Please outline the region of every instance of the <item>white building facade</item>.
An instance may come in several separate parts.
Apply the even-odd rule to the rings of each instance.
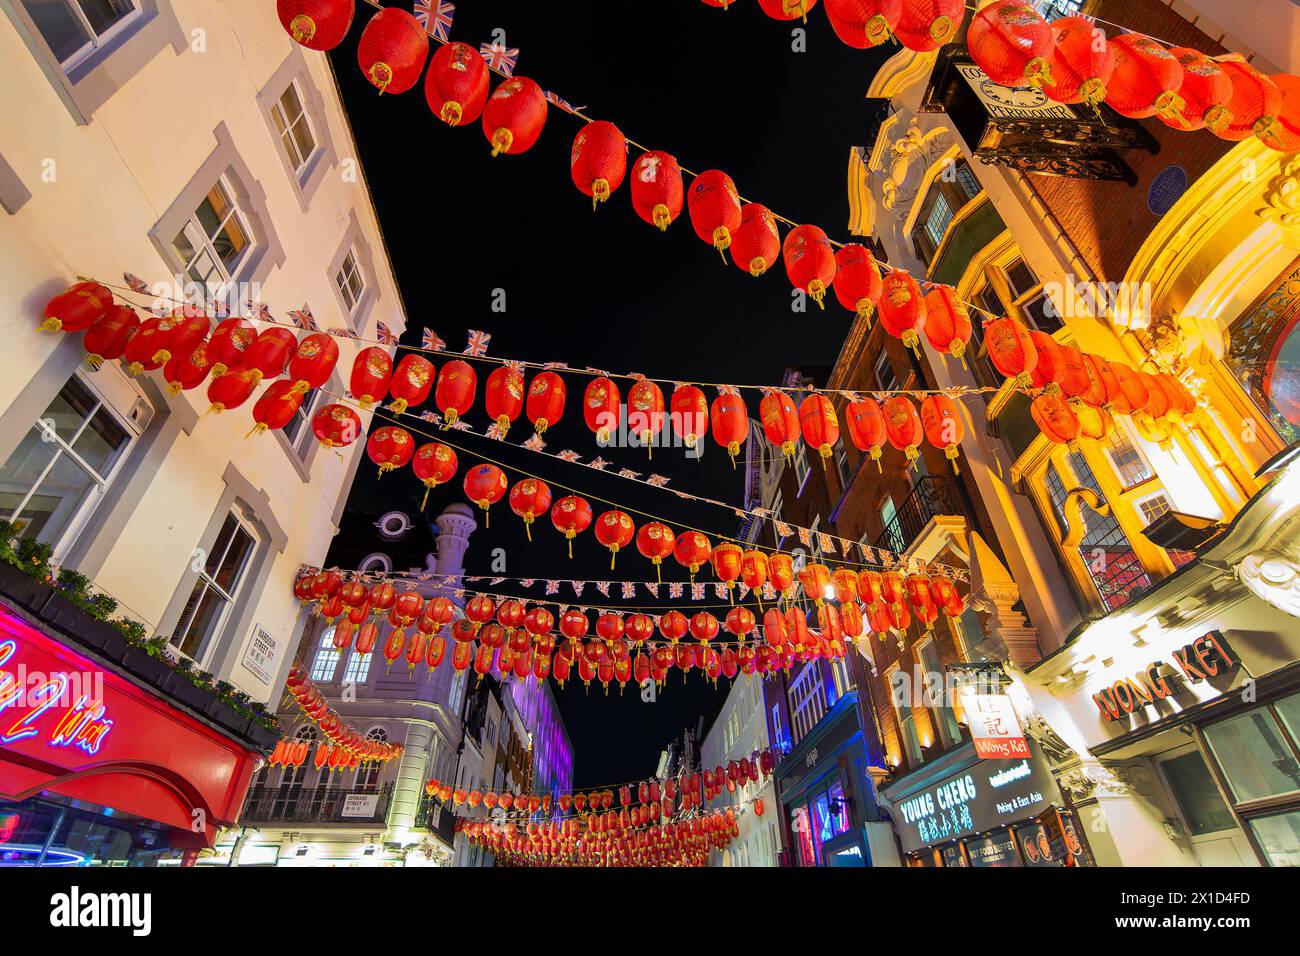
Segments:
[[[774,774],[761,775],[758,781],[747,781],[732,792],[725,790],[710,803],[710,809],[736,808],[739,835],[725,851],[711,850],[709,858],[709,866],[734,867],[778,867],[781,844],[779,816]],[[757,759],[757,754],[770,746],[765,710],[762,680],[751,677],[738,677],[734,682],[721,710],[701,745],[702,768],[727,767],[729,763],[745,758]]]

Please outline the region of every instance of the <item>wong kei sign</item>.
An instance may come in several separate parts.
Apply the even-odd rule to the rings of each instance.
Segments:
[[[1173,712],[1172,701],[1179,701],[1183,710],[1189,703],[1205,700],[1222,693],[1222,683],[1230,679],[1240,664],[1239,657],[1219,631],[1211,631],[1181,647],[1173,649],[1168,658],[1153,659],[1134,673],[1121,673],[1113,678],[1107,673],[1108,684],[1092,695],[1092,699],[1105,723],[1123,722],[1149,708],[1156,719]]]

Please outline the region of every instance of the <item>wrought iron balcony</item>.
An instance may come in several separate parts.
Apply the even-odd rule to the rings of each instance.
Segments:
[[[455,818],[450,809],[443,806],[441,801],[423,793],[418,806],[414,826],[427,830],[444,841],[450,846],[454,838],[454,826]]]
[[[241,818],[243,824],[295,823],[330,824],[384,824],[393,794],[393,784],[389,783],[378,789],[287,786],[257,786],[250,788]]]
[[[883,532],[875,541],[874,545],[897,554],[903,553],[915,542],[932,519],[940,515],[960,516],[966,513],[956,481],[948,477],[927,475],[919,477],[911,493],[896,506],[894,518],[886,525]]]

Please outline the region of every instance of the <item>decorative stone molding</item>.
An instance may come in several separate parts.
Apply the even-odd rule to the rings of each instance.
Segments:
[[[1253,594],[1272,606],[1294,617],[1300,617],[1300,565],[1285,555],[1274,551],[1250,553],[1243,558],[1236,568],[1238,578]]]
[[[1141,796],[1141,791],[1151,785],[1150,773],[1141,766],[1085,760],[1076,768],[1060,773],[1057,777],[1058,785],[1075,801],[1090,799],[1121,798],[1133,798]]]
[[[1035,742],[1039,749],[1053,766],[1065,763],[1078,758],[1078,754],[1049,725],[1041,713],[1034,712],[1023,719],[1023,729]]]
[[[1259,217],[1277,224],[1282,230],[1284,244],[1291,249],[1300,250],[1300,156],[1294,156],[1283,162],[1279,171],[1268,183],[1264,198],[1266,206],[1258,210]]]
[[[972,532],[969,536],[970,544],[972,579],[970,605],[980,616],[982,625],[991,640],[1002,645],[1007,659],[1018,665],[1030,665],[1040,658],[1037,629],[1029,624],[1024,614],[1015,607],[1020,601],[1020,590],[1013,578],[978,534]]]

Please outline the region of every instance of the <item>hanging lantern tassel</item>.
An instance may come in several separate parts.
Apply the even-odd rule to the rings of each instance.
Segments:
[[[728,443],[727,450],[730,457],[731,463],[734,471],[736,468],[736,457],[739,451],[739,442],[733,441]]]
[[[957,445],[950,445],[945,450],[945,457],[949,459],[955,476],[960,474],[957,462],[959,455],[959,449]]]

